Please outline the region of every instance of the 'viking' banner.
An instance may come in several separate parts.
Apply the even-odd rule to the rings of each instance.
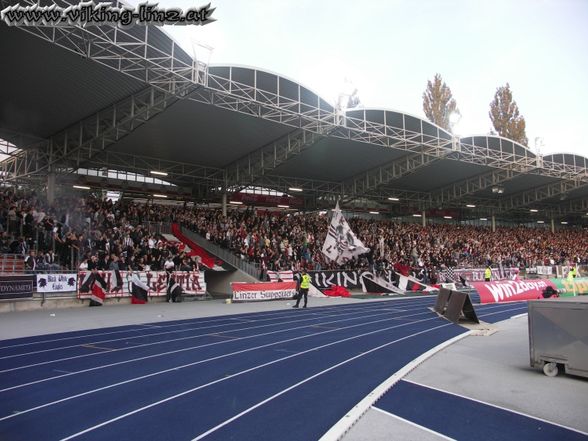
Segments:
[[[318,272],[309,272],[312,284],[321,290],[328,289],[335,285],[342,286],[351,290],[360,290],[364,292],[376,292],[380,293],[387,292],[428,292],[433,291],[436,289],[424,284],[412,277],[407,277],[391,271],[386,271],[377,276],[373,273],[369,271],[322,271]]]
[[[356,257],[369,251],[369,248],[365,247],[363,243],[356,237],[344,217],[337,202],[337,207],[333,210],[333,214],[326,239],[322,249],[322,253],[331,260],[338,264],[342,264]]]

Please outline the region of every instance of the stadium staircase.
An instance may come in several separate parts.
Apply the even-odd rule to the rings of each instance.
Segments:
[[[21,255],[15,254],[0,254],[0,274],[20,274],[24,273],[25,268],[24,259]]]
[[[207,240],[202,236],[195,232],[182,227],[181,230],[184,236],[185,236],[210,254],[217,257],[232,267],[241,271],[258,280],[260,273],[260,269],[258,265],[247,262],[241,259],[228,250],[224,249],[217,245]]]
[[[179,231],[175,228],[174,235],[187,245],[199,255],[205,255],[209,259],[215,260],[221,265],[213,265],[211,270],[206,270],[206,276],[207,292],[214,298],[231,298],[232,294],[232,283],[237,282],[258,282],[260,273],[257,266],[241,260],[229,251],[218,246],[193,231],[174,225]],[[223,262],[218,262],[219,259]]]

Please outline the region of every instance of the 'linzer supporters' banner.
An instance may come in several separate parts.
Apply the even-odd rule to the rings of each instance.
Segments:
[[[114,271],[98,271],[106,283],[106,289],[105,294],[106,298],[117,297],[130,297],[132,292],[131,278],[134,272],[130,271],[119,271],[118,274]],[[204,295],[206,292],[206,284],[204,278],[204,272],[194,271],[177,271],[173,273],[174,280],[181,286],[184,295]],[[165,271],[144,271],[140,272],[135,272],[141,281],[145,283],[149,288],[148,296],[165,296],[167,291],[167,275]],[[91,294],[79,291],[86,277],[91,272],[81,271],[78,274],[78,298],[89,298]]]
[[[557,291],[557,287],[550,279],[538,279],[534,280],[516,280],[506,281],[484,282],[473,282],[472,286],[476,289],[480,296],[480,303],[491,303],[506,302],[528,300],[543,298],[543,292],[548,286]]]
[[[233,294],[232,299],[235,301],[259,301],[279,299],[291,299],[296,293],[296,282],[275,282],[245,283],[235,282],[231,284]]]
[[[572,282],[566,279],[551,279],[551,280],[557,288],[561,297],[567,297],[571,296],[588,294],[588,278],[574,278]]]

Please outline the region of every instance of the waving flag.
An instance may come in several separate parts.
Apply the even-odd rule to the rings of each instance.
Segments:
[[[100,274],[96,271],[92,271],[87,273],[84,279],[81,284],[80,289],[80,293],[91,293],[89,306],[102,306],[104,302],[105,296],[106,287],[106,283]]]
[[[328,258],[338,264],[342,264],[356,257],[369,251],[369,250],[354,234],[339,208],[339,204],[337,203],[326,238],[321,252]]]
[[[133,304],[145,304],[148,300],[148,296],[149,288],[139,277],[135,272],[131,278],[131,291],[132,295],[131,302]]]
[[[173,276],[171,276],[168,281],[167,285],[166,300],[174,302],[182,302],[182,287],[178,284]]]

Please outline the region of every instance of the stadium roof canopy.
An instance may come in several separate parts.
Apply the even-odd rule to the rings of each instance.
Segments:
[[[458,210],[472,216],[491,215],[507,218],[542,219],[585,218],[588,211],[588,158],[570,154],[538,156],[525,147],[505,138],[484,135],[456,138],[436,125],[409,114],[385,109],[364,109],[338,110],[315,92],[290,79],[268,71],[242,66],[208,66],[193,59],[159,28],[137,26],[125,30],[107,26],[50,28],[36,27],[13,28],[0,23],[0,84],[11,86],[0,88],[0,137],[20,148],[1,163],[3,180],[45,179],[51,171],[62,184],[73,182],[143,191],[161,188],[165,191],[207,200],[220,199],[221,190],[258,186],[292,194],[289,188],[299,188],[308,208],[329,207],[339,198],[344,206],[386,210],[392,213],[407,213],[424,210]],[[167,173],[165,180],[176,186],[139,185],[110,179],[108,170],[151,176],[152,170]],[[77,169],[101,171],[90,177],[77,174]]]

